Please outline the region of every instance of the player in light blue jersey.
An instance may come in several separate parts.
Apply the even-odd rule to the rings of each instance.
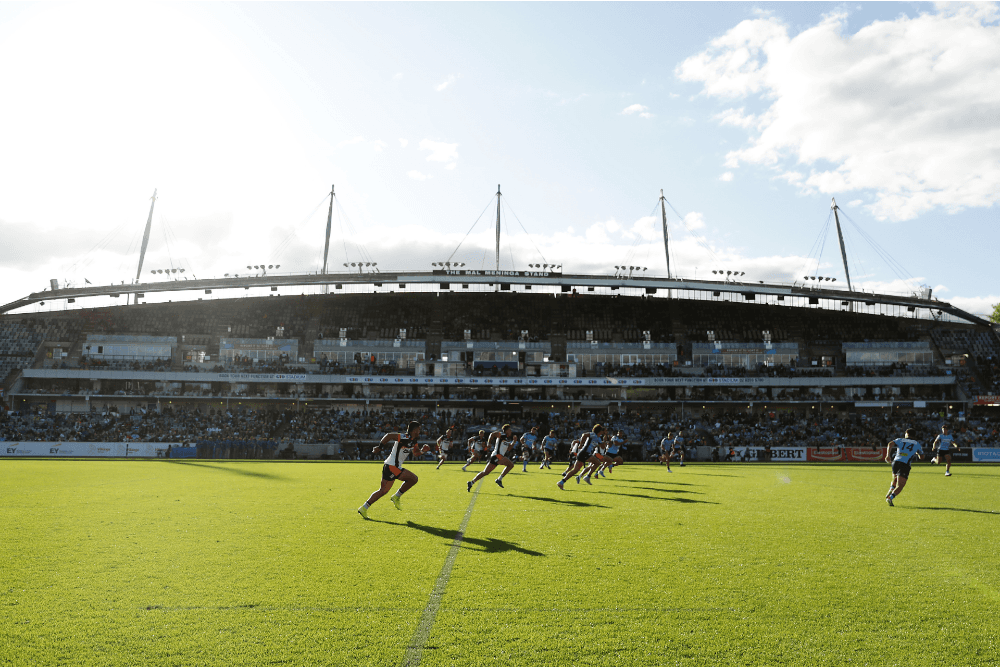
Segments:
[[[538,432],[537,427],[532,427],[529,432],[522,435],[520,441],[522,453],[521,455],[523,467],[523,472],[526,472],[527,467],[527,463],[534,454],[537,446]]]
[[[912,429],[907,429],[904,438],[898,438],[888,443],[885,460],[888,464],[895,449],[895,455],[892,459],[892,483],[886,497],[886,501],[890,506],[894,505],[893,500],[901,493],[907,482],[913,457],[923,459],[923,451],[920,443],[912,439],[914,433]]]
[[[950,433],[950,428],[946,425],[942,425],[941,429],[942,433],[937,436],[931,448],[935,451],[935,456],[930,463],[937,464],[944,460],[946,464],[946,469],[945,476],[951,476],[950,468],[952,461],[952,453],[956,453],[959,449],[955,443],[954,438]]]
[[[545,468],[551,469],[551,460],[555,453],[558,440],[555,436],[555,431],[550,429],[550,433],[542,440],[543,454],[543,459],[540,465],[540,469]]]

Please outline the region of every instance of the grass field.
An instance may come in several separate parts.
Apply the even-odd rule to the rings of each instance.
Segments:
[[[590,486],[571,483],[563,493],[555,485],[560,470],[512,472],[503,491],[488,478],[469,494],[459,465],[413,464],[420,481],[397,510],[384,497],[364,521],[355,511],[380,480],[380,464],[340,462],[106,461],[3,460],[0,524],[0,665],[402,665],[562,665],[1000,665],[1000,467],[956,466],[950,479],[940,469],[918,464],[894,509],[882,501],[889,482],[888,465],[694,464],[669,473],[658,465],[624,466]],[[465,537],[454,549],[456,533],[468,514]]]

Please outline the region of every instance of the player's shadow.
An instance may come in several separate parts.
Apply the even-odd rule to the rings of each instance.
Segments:
[[[634,479],[616,478],[613,481],[634,484],[657,484],[673,486],[701,486],[703,485],[681,482],[677,482],[661,480]]]
[[[615,495],[647,499],[668,501],[682,503],[719,504],[710,501],[685,498],[681,498],[658,496],[654,496],[646,494],[640,494],[620,493],[609,491],[601,491],[610,495]],[[661,491],[669,493],[669,490],[663,490]]]
[[[463,536],[462,541],[462,546],[469,545],[474,545],[487,553],[499,553],[514,551],[533,556],[546,556],[543,553],[521,547],[515,543],[495,538],[478,538]],[[458,534],[457,530],[418,524],[412,521],[408,521],[404,524],[396,524],[401,526],[415,529],[453,541]]]
[[[667,489],[655,487],[635,486],[637,487],[625,487],[627,488],[641,490],[649,490],[663,493],[666,492],[670,493],[689,494],[703,495],[703,492],[684,489]]]
[[[227,473],[264,479],[279,480],[285,479],[283,477],[269,473],[252,471],[239,468],[233,468],[197,462],[181,460],[167,459],[166,462],[177,465],[205,468],[221,471]]]
[[[557,498],[541,497],[513,494],[507,494],[510,497],[529,499],[544,502],[554,503],[571,506],[580,507],[594,507],[607,509],[608,506],[580,501],[563,499]]]
[[[944,511],[961,512],[974,513],[991,514],[995,516],[1000,516],[1000,512],[993,511],[969,509],[965,508],[941,507],[906,507],[904,509],[937,511]]]

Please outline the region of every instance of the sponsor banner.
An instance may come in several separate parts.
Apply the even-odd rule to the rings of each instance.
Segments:
[[[1000,463],[1000,448],[976,448],[972,450],[972,460],[975,462],[993,462]]]
[[[178,447],[179,443],[101,442],[0,442],[0,456],[15,457],[19,456],[42,457],[120,457],[153,458],[162,455],[168,445],[173,444]]]
[[[886,453],[886,447],[882,446],[874,449],[867,447],[854,447],[846,448],[844,460],[850,462],[875,462],[884,461]]]
[[[875,408],[892,407],[894,403],[886,401],[860,401],[855,403],[855,407],[862,408]]]
[[[305,374],[268,374],[246,373],[218,373],[218,380],[239,381],[280,381],[289,382],[306,380],[309,376]]]
[[[771,447],[771,462],[784,461],[794,461],[803,462],[807,460],[807,447]],[[749,447],[750,455],[749,460],[754,461],[763,461],[765,457],[765,449],[762,447]],[[737,453],[742,455],[742,450],[737,446]]]
[[[809,448],[807,454],[807,461],[824,462],[837,462],[845,460],[845,448],[841,447],[822,447],[820,448]]]
[[[1000,405],[1000,396],[996,395],[977,395],[975,399],[975,405]]]

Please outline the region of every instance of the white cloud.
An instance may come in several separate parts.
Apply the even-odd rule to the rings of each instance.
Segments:
[[[748,144],[727,154],[726,166],[732,168],[744,163],[769,166],[803,190],[834,194],[870,190],[874,195],[870,209],[879,219],[906,220],[938,207],[952,212],[965,207],[987,207],[1000,201],[1000,110],[1000,26],[989,23],[998,17],[995,5],[946,5],[928,13],[871,23],[854,34],[846,34],[846,16],[837,12],[794,36],[778,18],[766,17],[743,21],[675,68],[680,79],[702,83],[702,95],[724,99],[745,99],[765,109],[754,116],[734,107],[716,116],[718,122],[748,130]]]
[[[719,180],[725,182],[729,182],[733,180],[734,176],[733,172],[729,171],[726,171],[719,176]]]
[[[417,170],[411,170],[406,173],[408,177],[415,180],[422,181],[432,178],[432,176],[421,172]]]
[[[441,92],[454,83],[458,80],[458,76],[453,74],[448,76],[446,80],[435,87],[436,92]]]
[[[387,146],[387,143],[381,140],[376,140],[372,142],[373,151],[380,152]]]
[[[421,151],[428,151],[429,153],[426,160],[430,162],[443,162],[448,163],[445,168],[453,169],[459,157],[457,151],[459,144],[434,141],[429,139],[425,139],[420,142],[419,147]]]
[[[683,217],[683,223],[689,231],[700,229],[706,226],[703,214],[699,212],[692,212]]]
[[[973,314],[979,315],[984,318],[988,318],[992,313],[995,305],[1000,303],[1000,295],[992,295],[983,297],[954,297],[945,300],[955,306]]]
[[[350,139],[340,141],[337,145],[338,148],[346,146],[355,145],[360,144],[365,142],[364,136],[357,136]]]
[[[624,115],[631,115],[637,113],[640,117],[647,118],[652,118],[654,115],[648,112],[648,107],[637,103],[624,108],[621,113]]]
[[[401,148],[406,148],[408,144],[408,140],[407,139],[399,138],[399,141]]]

